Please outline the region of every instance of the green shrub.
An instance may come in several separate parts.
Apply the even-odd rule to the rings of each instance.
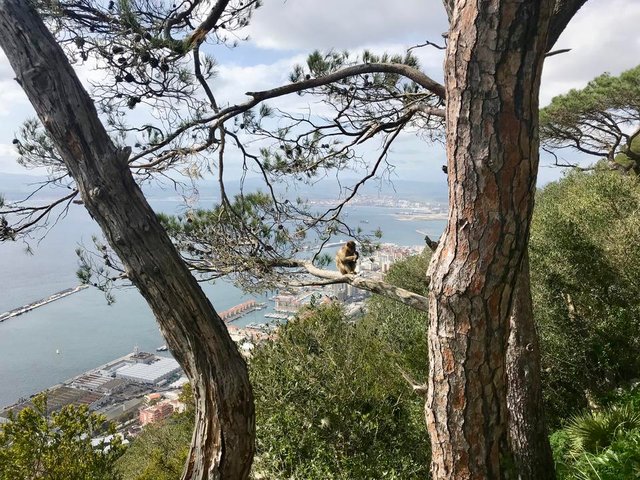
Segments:
[[[176,480],[180,478],[187,459],[193,428],[194,416],[187,414],[179,414],[172,416],[160,423],[146,426],[139,436],[135,438],[125,453],[119,460],[117,466],[124,480]]]
[[[333,305],[306,312],[280,330],[278,340],[257,348],[249,366],[256,402],[258,448],[254,470],[256,477],[298,479],[378,479],[383,478],[408,480],[427,477],[428,471],[428,446],[423,414],[423,400],[415,396],[400,374],[396,356],[370,322],[346,323],[340,307]]]
[[[630,480],[640,478],[640,411],[632,401],[628,403],[613,405],[600,411],[584,413],[573,417],[565,427],[553,433],[550,438],[555,460],[558,479],[609,480]]]
[[[597,170],[591,173],[573,172],[560,181],[549,185],[539,192],[532,226],[530,253],[534,309],[541,337],[544,393],[550,420],[553,425],[578,410],[586,408],[590,400],[602,404],[612,390],[640,376],[640,277],[637,273],[640,268],[640,183],[637,177],[607,170]]]
[[[589,453],[595,454],[611,446],[619,433],[629,430],[640,429],[640,412],[635,411],[629,406],[611,408],[603,411],[590,412],[574,416],[565,429],[571,442],[571,447],[570,451],[574,454]]]
[[[115,462],[122,453],[123,447],[119,437],[115,436],[108,446],[103,440],[98,446],[91,445],[92,436],[105,435],[116,433],[112,424],[105,427],[105,417],[88,411],[87,405],[79,406],[70,405],[51,413],[47,407],[46,395],[41,394],[33,398],[32,405],[24,409],[0,427],[0,480],[52,480],[56,479],[89,480],[116,480],[120,478],[115,468]]]

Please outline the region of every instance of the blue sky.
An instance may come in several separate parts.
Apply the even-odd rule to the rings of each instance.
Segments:
[[[217,47],[208,49],[219,64],[219,75],[211,84],[222,104],[245,100],[244,92],[272,88],[286,82],[292,66],[303,61],[313,49],[346,49],[356,52],[367,48],[377,51],[403,52],[407,47],[429,40],[441,43],[443,32],[447,29],[445,13],[440,0],[404,0],[400,3],[381,0],[265,0],[264,7],[258,10],[246,32],[251,38],[235,49]],[[640,48],[640,2],[636,0],[589,0],[570,25],[557,44],[557,48],[571,48],[572,52],[547,59],[542,84],[541,105],[548,103],[553,96],[584,85],[595,76],[607,71],[615,74],[637,65]],[[31,108],[16,82],[6,59],[0,53],[0,173],[42,173],[37,171],[26,171],[15,162],[16,156],[11,141],[22,120],[34,115]],[[397,165],[397,177],[426,180],[445,179],[439,167],[445,162],[443,149],[437,145],[428,145],[412,134],[406,134],[392,151],[390,160]],[[423,48],[415,51],[425,72],[436,79],[442,78],[442,53],[432,48]],[[560,177],[562,170],[546,167],[544,158],[539,177],[542,183]],[[283,108],[304,108],[305,97],[295,97],[281,102]],[[91,72],[80,71],[81,78],[90,78]]]

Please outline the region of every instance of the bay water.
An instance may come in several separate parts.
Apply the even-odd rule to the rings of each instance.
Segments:
[[[0,323],[0,407],[14,403],[18,398],[30,395],[132,351],[135,345],[147,352],[165,343],[147,304],[134,287],[115,290],[115,303],[108,306],[103,293],[94,288],[89,288]],[[67,215],[40,242],[31,242],[32,254],[26,254],[23,242],[5,242],[0,245],[0,313],[22,306],[78,284],[76,272],[78,265],[75,249],[79,246],[93,247],[91,237],[100,231],[82,206],[72,205]],[[424,232],[435,239],[442,233],[446,222],[442,220],[400,220],[395,216],[400,210],[386,207],[356,206],[348,209],[347,218],[354,225],[359,224],[365,231],[380,228],[383,232],[382,242],[394,243],[400,245],[424,245]],[[202,285],[218,312],[250,299],[267,302],[266,296],[246,295],[227,281],[219,281]],[[264,322],[264,311],[256,311],[239,319],[233,325],[242,326],[252,322]],[[175,209],[177,202],[157,200],[151,204],[158,210],[169,211]]]

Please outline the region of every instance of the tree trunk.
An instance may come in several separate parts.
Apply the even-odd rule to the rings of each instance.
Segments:
[[[0,42],[22,86],[77,184],[87,209],[102,229],[109,243],[122,260],[128,275],[150,305],[171,350],[191,381],[196,401],[196,424],[189,459],[183,475],[184,479],[244,479],[248,477],[254,451],[254,410],[252,393],[245,364],[223,323],[183,262],[133,178],[127,164],[129,149],[119,149],[114,145],[98,118],[94,105],[82,86],[61,49],[28,2],[21,0],[0,0]]]
[[[533,314],[530,283],[528,255],[526,255],[517,279],[510,321],[510,332],[506,358],[507,383],[507,403],[509,418],[509,439],[514,462],[520,480],[555,480],[555,468],[544,416],[540,369],[540,349]]]
[[[430,266],[429,389],[426,411],[432,451],[432,474],[434,479],[492,479],[515,478],[507,433],[506,375],[505,360],[514,285],[526,249],[538,163],[538,92],[552,1],[483,0],[452,3],[445,70],[445,84],[447,96],[447,146],[450,213],[446,230]]]
[[[545,420],[540,371],[540,357],[539,344],[533,314],[530,285],[528,254],[524,260],[517,280],[510,321],[510,332],[506,355],[507,378],[508,435],[518,480],[555,480],[555,468]],[[548,30],[546,51],[550,51],[571,19],[586,2],[586,0],[556,0]]]

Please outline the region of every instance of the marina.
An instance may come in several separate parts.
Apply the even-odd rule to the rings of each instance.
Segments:
[[[229,309],[223,311],[219,313],[220,318],[226,323],[230,323],[251,312],[259,310],[266,308],[266,303],[259,303],[254,300],[248,300]]]

